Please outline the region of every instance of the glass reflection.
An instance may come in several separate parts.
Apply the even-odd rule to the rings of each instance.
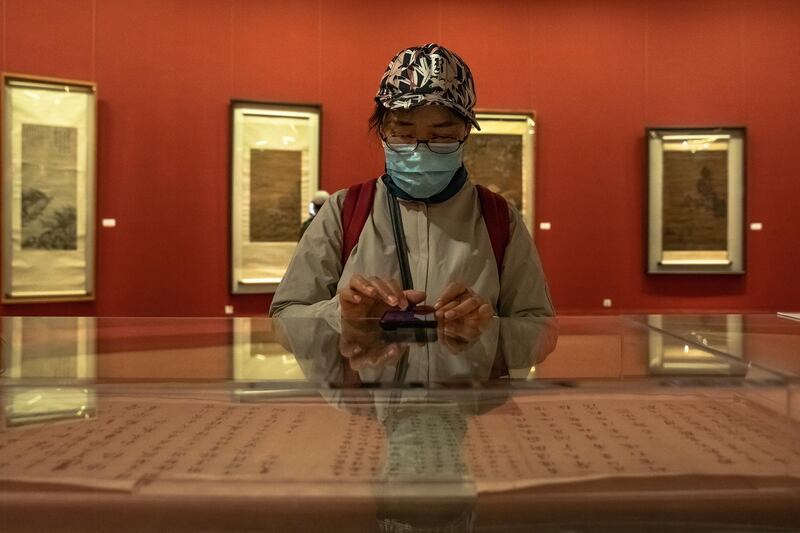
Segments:
[[[333,385],[333,390],[321,392],[333,405],[346,410],[354,408],[378,420],[385,430],[386,456],[375,494],[378,504],[376,518],[381,531],[472,531],[475,521],[476,492],[473,475],[464,460],[464,440],[471,417],[485,413],[505,403],[510,391],[499,389],[495,392],[483,390],[474,394],[428,397],[430,386],[463,388],[471,383],[511,379],[513,371],[524,377],[555,348],[558,329],[554,319],[534,319],[524,318],[448,324],[435,329],[415,329],[385,330],[374,320],[341,321],[274,319],[273,323],[277,340],[294,355],[307,380],[315,383]],[[348,396],[347,390],[356,387],[374,387],[387,384],[385,388],[373,388],[370,396],[372,407],[365,410],[365,402]],[[423,506],[406,492],[410,487],[427,498]],[[435,498],[437,487],[443,487],[446,498]]]
[[[4,377],[22,381],[18,386],[4,388],[4,419],[7,427],[12,427],[47,422],[84,419],[96,416],[97,405],[96,394],[92,388],[84,386],[37,386],[37,382],[49,379],[80,382],[94,378],[96,374],[96,352],[94,330],[94,319],[78,317],[36,318],[4,317],[2,323],[2,358],[4,362]]]
[[[318,384],[330,384],[341,387],[354,387],[387,384],[398,386],[462,384],[516,377],[526,377],[534,365],[544,360],[555,348],[558,334],[557,322],[550,318],[520,318],[516,319],[492,319],[479,323],[453,323],[434,329],[400,329],[391,331],[383,330],[377,320],[338,321],[297,319],[276,319],[272,321],[276,341],[293,354],[306,380]]]
[[[647,316],[647,324],[649,328],[649,368],[651,373],[657,375],[688,375],[701,376],[706,375],[743,376],[747,374],[749,366],[743,359],[741,321],[741,315],[729,315],[725,317],[724,331],[713,335],[709,333],[704,334],[692,332],[688,337],[675,336],[664,331],[664,317],[660,315]]]

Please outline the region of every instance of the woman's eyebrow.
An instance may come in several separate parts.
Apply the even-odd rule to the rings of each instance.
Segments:
[[[451,127],[459,124],[459,122],[458,122],[450,120],[448,121],[442,122],[434,124],[430,127],[437,128]]]

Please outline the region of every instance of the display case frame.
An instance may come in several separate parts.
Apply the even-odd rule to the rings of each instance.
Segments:
[[[87,391],[95,410],[69,408],[24,419],[5,401],[0,426],[0,508],[9,531],[68,529],[84,530],[98,524],[115,531],[140,531],[168,521],[172,530],[253,529],[253,524],[276,523],[281,531],[407,529],[435,524],[460,532],[480,523],[496,531],[632,529],[683,531],[690,529],[795,531],[800,524],[800,449],[798,445],[798,375],[795,358],[774,359],[778,345],[795,355],[800,344],[800,324],[771,315],[560,316],[557,346],[543,358],[529,354],[541,344],[528,334],[551,322],[527,318],[496,318],[497,325],[480,334],[472,354],[446,354],[436,360],[434,345],[409,346],[409,372],[398,380],[396,360],[381,357],[355,369],[341,351],[347,333],[329,318],[116,317],[104,318],[14,317],[1,321],[0,397],[57,404],[68,388]],[[721,363],[734,362],[731,373],[697,366],[652,368],[652,355],[675,343],[688,344]],[[295,357],[303,377],[241,359],[279,356],[277,342]],[[27,372],[45,368],[41,356],[66,372]],[[379,329],[378,319],[363,319],[361,331]],[[531,372],[513,374],[522,361]]]

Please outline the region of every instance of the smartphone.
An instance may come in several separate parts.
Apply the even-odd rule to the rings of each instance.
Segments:
[[[380,327],[385,330],[410,329],[420,329],[431,328],[435,329],[437,326],[437,322],[432,312],[427,309],[417,309],[408,311],[394,310],[387,311],[380,320]]]

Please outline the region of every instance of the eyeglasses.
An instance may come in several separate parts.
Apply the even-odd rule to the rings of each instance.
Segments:
[[[392,136],[381,138],[388,148],[394,152],[403,153],[410,153],[416,151],[420,144],[426,145],[431,152],[442,154],[448,154],[456,152],[465,141],[467,139],[441,138],[423,140],[410,137]]]

